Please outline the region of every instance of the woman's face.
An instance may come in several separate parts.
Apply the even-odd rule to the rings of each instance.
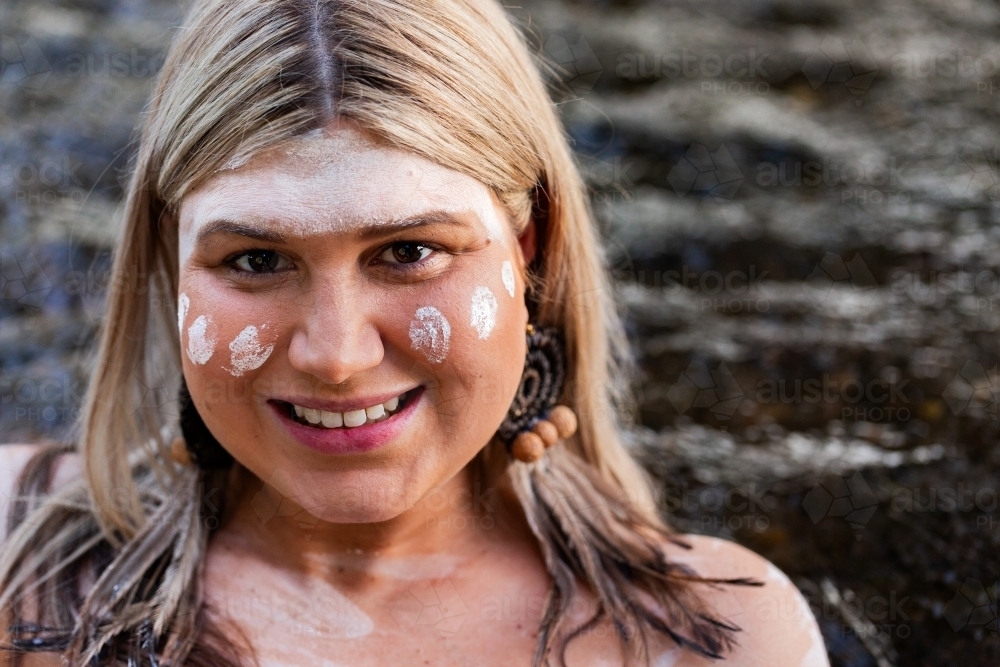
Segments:
[[[324,521],[342,523],[383,521],[397,516],[462,469],[491,438],[513,400],[523,367],[527,313],[523,296],[523,255],[500,203],[483,183],[412,154],[379,145],[342,121],[318,135],[302,138],[258,156],[238,169],[221,172],[183,200],[179,214],[179,323],[184,374],[193,400],[209,429],[236,459],[280,494]]]

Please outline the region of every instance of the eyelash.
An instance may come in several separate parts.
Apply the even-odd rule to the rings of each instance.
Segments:
[[[395,246],[405,244],[417,245],[418,247],[431,249],[431,253],[417,261],[408,263],[401,263],[383,262],[383,266],[388,266],[390,271],[396,271],[402,273],[418,270],[440,252],[441,248],[431,243],[416,241],[395,241],[378,250],[375,256],[379,257]],[[229,269],[232,274],[236,274],[241,279],[248,279],[255,280],[271,278],[275,274],[281,271],[269,272],[262,272],[248,271],[236,267],[236,262],[247,255],[257,253],[271,253],[280,254],[276,249],[263,247],[246,247],[226,258],[223,262]]]
[[[382,265],[389,267],[389,270],[404,273],[423,269],[428,262],[433,261],[435,257],[441,250],[441,248],[433,244],[425,242],[404,240],[391,243],[380,249],[375,255],[376,259],[380,257],[395,246],[407,244],[431,250],[429,254],[414,262],[405,262],[401,263],[389,262],[381,262]]]
[[[230,273],[235,275],[240,279],[258,280],[272,278],[275,272],[261,272],[247,271],[236,266],[236,262],[240,259],[248,255],[258,253],[269,253],[281,254],[272,248],[248,247],[227,257],[223,262],[229,269]]]

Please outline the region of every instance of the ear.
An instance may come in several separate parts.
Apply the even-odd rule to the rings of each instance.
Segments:
[[[537,251],[537,234],[535,220],[531,219],[528,225],[518,239],[526,265],[530,265],[534,259]]]

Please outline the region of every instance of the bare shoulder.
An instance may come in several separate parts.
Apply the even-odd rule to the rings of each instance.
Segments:
[[[0,448],[0,542],[6,538],[7,518],[11,502],[17,497],[19,490],[17,486],[18,478],[33,456],[42,450],[45,445],[39,444],[2,444]],[[67,483],[82,472],[77,455],[73,454],[60,457],[56,464],[52,488],[57,488]],[[54,654],[29,653],[22,655],[19,664],[23,667],[58,667],[62,664],[60,658]],[[0,652],[0,667],[14,663],[11,653]]]
[[[37,444],[8,444],[0,445],[0,514],[0,541],[6,537],[6,519],[11,503],[17,496],[19,492],[17,485],[18,478],[32,457],[46,445]],[[60,456],[55,465],[52,490],[60,488],[82,474],[82,464],[78,455],[74,453]]]
[[[741,628],[737,636],[738,647],[729,655],[729,660],[744,667],[830,667],[821,633],[807,602],[798,589],[783,572],[766,559],[748,549],[728,540],[698,535],[682,535],[682,539],[692,545],[689,550],[670,543],[666,548],[670,559],[688,564],[701,576],[716,578],[750,578],[763,582],[763,586],[705,586],[701,588],[705,597],[714,607],[719,616]],[[674,663],[678,666],[717,664],[696,656],[686,656],[685,660]]]
[[[4,498],[11,497],[16,491],[15,487],[18,477],[31,458],[46,446],[42,444],[35,443],[31,444],[0,444],[0,489],[4,494]],[[70,453],[60,456],[56,463],[52,485],[53,489],[60,488],[82,474],[82,462],[78,454]]]
[[[734,638],[737,644],[720,662],[679,647],[667,637],[650,637],[650,664],[654,667],[721,667],[726,664],[744,667],[830,667],[822,635],[806,600],[786,575],[766,559],[746,548],[727,540],[697,535],[680,535],[692,548],[687,549],[669,542],[663,546],[669,560],[688,565],[702,577],[723,579],[746,578],[761,582],[763,586],[717,585],[697,585],[696,590],[711,607],[718,618],[741,628]],[[566,664],[602,665],[621,664],[624,657],[617,642],[607,640],[618,635],[606,617],[601,623],[568,645]],[[585,621],[596,603],[591,594],[571,621],[578,623]]]

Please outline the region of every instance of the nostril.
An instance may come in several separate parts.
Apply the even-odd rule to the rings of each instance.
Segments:
[[[353,317],[338,317],[329,312],[321,317],[315,317],[294,332],[287,348],[287,361],[295,370],[312,375],[325,383],[336,385],[342,384],[354,376],[376,368],[385,358],[385,350],[379,330],[369,322],[355,322]],[[334,307],[333,311],[344,311]]]

